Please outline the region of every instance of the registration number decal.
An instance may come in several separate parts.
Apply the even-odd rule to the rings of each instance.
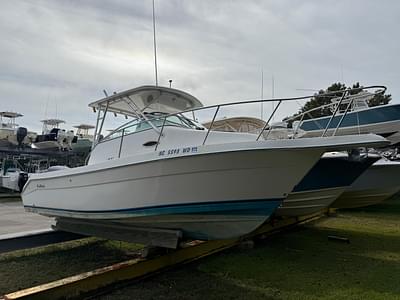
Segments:
[[[159,151],[159,156],[170,156],[177,155],[181,153],[185,154],[192,153],[197,153],[198,151],[198,147],[185,147],[183,148],[176,148],[164,150]]]

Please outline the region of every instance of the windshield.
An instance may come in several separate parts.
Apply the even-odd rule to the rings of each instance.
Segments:
[[[124,135],[136,132],[147,130],[152,128],[151,123],[154,127],[158,127],[167,126],[173,126],[185,128],[190,129],[200,130],[204,130],[204,127],[198,123],[185,117],[181,115],[175,115],[167,116],[164,123],[164,119],[167,114],[159,113],[149,113],[145,115],[149,120],[140,119],[136,119],[132,121],[127,123],[121,127],[117,129],[104,139],[110,139],[118,137],[122,135],[123,131]]]

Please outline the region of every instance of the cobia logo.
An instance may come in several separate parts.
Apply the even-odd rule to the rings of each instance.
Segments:
[[[45,188],[45,185],[43,184],[37,184],[37,188]]]

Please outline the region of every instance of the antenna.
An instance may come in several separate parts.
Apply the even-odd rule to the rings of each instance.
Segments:
[[[152,5],[153,11],[152,9],[153,15],[153,32],[154,50],[154,54],[155,72],[155,83],[157,87],[158,85],[158,78],[157,61],[157,56],[156,39],[156,31],[155,14],[155,0],[152,1]]]
[[[271,82],[271,98],[274,99],[274,75],[272,75]],[[275,107],[274,101],[272,101],[272,111],[274,111]],[[273,122],[273,117],[272,120]]]
[[[169,86],[171,89],[172,83],[172,79],[170,79],[169,82]]]
[[[272,75],[272,92],[271,90],[272,94],[272,99],[274,99],[274,75]]]
[[[343,65],[341,65],[341,82],[344,83],[344,79],[343,70]]]
[[[47,119],[48,108],[49,96],[50,95],[48,95],[45,108],[45,112],[44,115],[45,113],[45,118],[43,119]]]
[[[264,82],[263,73],[263,69],[262,67],[261,74],[261,99],[262,101],[263,99],[263,88]],[[261,103],[261,120],[263,120],[263,103],[264,105],[263,100]]]

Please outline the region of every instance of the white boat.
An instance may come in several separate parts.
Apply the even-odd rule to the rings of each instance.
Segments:
[[[301,181],[292,191],[277,210],[275,215],[282,216],[295,216],[310,215],[324,210],[331,206],[333,202],[344,193],[351,185],[358,178],[375,162],[381,157],[377,155],[365,154],[350,155],[343,152],[329,152],[324,154],[322,158],[313,167]]]
[[[265,140],[254,134],[210,131],[186,116],[196,110],[204,109],[200,101],[185,92],[165,87],[145,86],[115,94],[90,104],[99,113],[95,133],[95,143],[87,166],[31,176],[22,193],[23,202],[26,210],[57,218],[59,224],[78,222],[110,226],[120,224],[136,227],[180,230],[186,238],[221,239],[236,237],[249,233],[267,220],[295,186],[319,159],[322,153],[334,149],[345,149],[366,145],[370,146],[385,143],[385,139],[375,135],[275,140]],[[135,118],[100,140],[101,131],[107,113],[121,114]],[[217,114],[220,106],[213,106]],[[79,228],[84,232],[85,225]],[[101,229],[96,235],[102,235]]]
[[[30,132],[24,127],[20,127],[16,122],[16,118],[22,117],[23,115],[19,113],[13,112],[3,111],[5,112],[0,112],[0,125],[1,123],[0,132],[0,147],[18,146],[19,147],[29,146],[36,135],[34,132]]]
[[[74,134],[73,131],[69,131],[60,128],[61,123],[62,124],[66,122],[64,120],[56,119],[46,119],[41,121],[43,124],[42,134],[37,136],[36,141],[32,144],[32,148],[40,149],[55,150],[71,150],[71,144],[74,138]]]
[[[27,181],[28,179],[28,173],[27,173],[23,171],[18,168],[9,168],[6,170],[0,170],[2,171],[0,175],[0,187],[10,190],[14,192],[20,192]],[[2,172],[5,171],[4,173]]]
[[[352,208],[363,207],[377,204],[389,198],[400,191],[400,162],[390,161],[383,158],[376,162],[353,183],[331,206],[335,208]]]

